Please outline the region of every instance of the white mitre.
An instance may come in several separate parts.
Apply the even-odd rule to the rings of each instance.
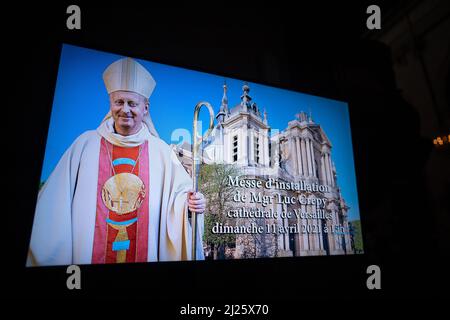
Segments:
[[[117,91],[128,91],[137,93],[147,98],[149,98],[153,91],[156,85],[156,83],[151,74],[139,63],[131,58],[127,57],[118,60],[109,65],[105,70],[103,74],[103,78],[108,94]],[[150,116],[144,117],[143,121],[147,126],[151,134],[159,138]],[[112,117],[111,112],[108,112],[102,122],[103,122]]]
[[[140,64],[132,58],[123,58],[116,61],[107,67],[103,74],[103,78],[108,94],[109,94],[115,91],[129,91],[137,93],[147,98],[149,98],[155,87],[156,83],[150,73]]]

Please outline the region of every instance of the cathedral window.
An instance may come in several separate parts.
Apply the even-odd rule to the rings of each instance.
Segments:
[[[233,137],[233,162],[237,162],[238,158],[238,136],[236,135],[234,136]]]
[[[260,153],[259,146],[259,137],[255,137],[254,142],[254,149],[255,161],[256,163],[260,163],[260,155],[259,151]]]
[[[269,142],[268,146],[269,160],[269,166],[273,165],[272,164],[272,160],[271,162],[272,156],[272,145],[270,141]]]

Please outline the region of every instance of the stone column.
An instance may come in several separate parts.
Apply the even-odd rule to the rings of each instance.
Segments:
[[[286,245],[284,241],[284,237],[282,234],[278,234],[278,239],[277,237],[278,243],[278,249],[281,250],[286,250]],[[284,227],[284,223],[283,219],[280,214],[279,214],[277,218],[277,227],[279,226]],[[276,205],[276,209],[275,207],[274,210],[278,210],[278,212],[280,212],[282,204],[274,204],[274,208]]]
[[[312,170],[312,176],[315,177],[316,177],[316,171],[315,158],[314,151],[313,140],[310,140],[311,154]]]
[[[339,250],[339,236],[340,238],[339,234],[335,233],[334,236],[335,234],[334,240],[335,246],[335,250]],[[336,214],[336,212],[333,212],[333,224],[334,226],[338,226]]]
[[[278,237],[278,246],[279,250],[286,250],[286,244],[284,240],[284,235],[279,234]],[[279,227],[280,226],[284,226],[284,223],[282,217],[281,219],[281,214],[282,204],[276,204],[276,209],[278,212],[279,213],[277,218]]]
[[[334,179],[333,175],[331,159],[330,154],[327,154],[328,158],[328,163],[330,178],[330,185],[333,186],[334,186]]]
[[[301,163],[303,167],[303,170],[304,176],[307,176],[307,168],[306,151],[306,146],[305,139],[302,138],[301,141]]]
[[[314,234],[313,232],[313,236],[315,245],[315,249],[316,251],[320,250],[320,246],[319,233],[317,233],[317,229],[313,229],[311,230],[315,232]],[[318,228],[317,223],[318,225],[318,219],[312,219],[312,222],[317,226],[312,228]],[[311,205],[311,210],[314,214],[316,211],[316,207],[315,205]]]
[[[261,132],[261,130],[258,134],[259,148],[259,156],[260,164],[263,165],[265,164],[264,153],[264,141],[263,136]]]
[[[298,171],[298,162],[296,154],[296,149],[294,139],[294,137],[292,137],[289,139],[291,147],[289,153],[292,160],[292,163],[294,167],[294,174],[296,175]]]
[[[285,250],[284,236],[280,234],[279,233],[277,238],[278,246],[278,250]],[[282,220],[280,213],[277,218],[277,227],[280,226],[284,226],[283,219]],[[281,204],[277,204],[276,206],[277,208],[276,210],[280,210]],[[281,211],[277,211],[279,212]]]
[[[248,147],[248,129],[246,124],[244,124],[244,125],[241,132],[242,139],[241,146],[242,144],[242,148],[240,152],[239,152],[241,156],[242,162],[243,165],[247,166],[248,164],[248,154],[249,156]]]
[[[330,252],[334,251],[335,250],[335,246],[334,233],[331,232],[332,227],[333,223],[333,218],[331,220],[327,220],[327,224],[329,231],[328,236],[329,248]],[[333,212],[332,215],[333,216]]]
[[[280,145],[279,138],[277,137],[272,144],[272,151],[273,167],[274,167],[278,168],[280,164],[279,161],[279,151]],[[268,140],[271,142],[272,142],[272,140]]]
[[[266,128],[263,133],[263,141],[262,139],[263,144],[264,160],[264,165],[267,166],[269,165],[269,146],[268,131]]]
[[[336,233],[335,234],[335,249],[338,250],[340,249],[339,241],[340,237],[340,235]],[[335,210],[333,214],[334,220],[334,224],[335,226],[339,226],[337,215],[337,213]]]
[[[297,221],[297,227],[299,232],[295,235],[297,235],[297,240],[298,254],[296,255],[300,256],[302,251],[303,251],[303,240],[301,232],[301,227],[302,219],[298,218]],[[301,210],[300,207],[298,208],[295,209],[297,210]]]
[[[312,251],[316,250],[314,235],[312,232],[310,232],[308,233],[309,243],[309,250]],[[308,224],[307,230],[308,232],[308,227],[311,231],[313,227],[312,226],[311,228],[313,219],[308,219],[307,226]],[[306,205],[306,207],[309,213],[312,213],[312,205]]]
[[[228,163],[228,157],[227,159],[228,154],[227,149],[229,144],[228,143],[228,138],[227,131],[224,127],[223,134],[223,159],[222,159],[225,164]]]
[[[311,219],[306,219],[306,234],[308,239],[309,249],[311,251],[315,250],[314,249],[314,240],[313,236],[311,232],[308,232],[308,228],[312,228],[308,226],[312,225],[311,224]],[[306,207],[306,212],[311,213],[311,205],[307,204]]]
[[[327,184],[327,177],[325,171],[325,165],[324,158],[324,154],[322,154],[321,157],[321,169],[322,179],[321,183],[323,184]]]
[[[287,232],[283,234],[284,238],[284,242],[286,247],[285,246],[285,250],[291,250],[289,243],[289,232],[288,234]],[[282,206],[283,210],[287,210],[287,204],[283,204]],[[284,218],[283,221],[283,226],[285,220],[287,222],[287,218]],[[293,250],[293,255],[295,255],[295,253]],[[286,223],[287,226],[288,223]]]
[[[311,155],[310,150],[311,152],[310,144],[310,140],[308,137],[306,140],[306,144],[307,162],[308,172],[308,176],[312,176],[312,168],[311,159]]]
[[[304,174],[303,171],[301,161],[300,148],[300,144],[299,137],[295,137],[296,147],[296,157],[298,165],[298,174],[302,175]]]
[[[226,153],[225,155],[226,163],[232,163],[232,135],[231,130],[227,130],[226,138],[224,139],[226,142],[226,147],[225,145]]]
[[[341,236],[342,236],[341,234],[337,234],[336,241],[336,246],[338,250],[342,249],[341,246]],[[335,224],[336,226],[340,226],[338,215],[338,213],[339,212],[335,211]]]
[[[255,146],[254,135],[254,129],[250,129],[249,132],[250,139],[249,154],[249,163],[250,165],[254,165],[255,163],[255,157],[254,150]]]
[[[306,251],[310,249],[309,247],[309,243],[308,234],[302,232],[302,229],[299,230],[299,231],[302,237],[303,241],[303,247],[304,251]],[[302,212],[306,212],[306,205],[302,204],[300,207],[300,210],[302,210]],[[306,225],[307,223],[307,219],[301,219],[301,225]]]
[[[326,153],[324,159],[325,163],[325,167],[327,178],[327,184],[330,185],[331,185],[331,173],[329,163],[329,155],[330,154]]]
[[[224,137],[224,130],[219,130],[220,134],[219,145],[217,146],[218,154],[216,159],[214,160],[219,163],[224,163],[225,161],[224,152],[225,154],[224,146],[225,148]]]
[[[322,221],[321,219],[317,219],[318,227],[320,231],[318,234],[319,238],[319,240],[320,250],[324,250],[323,237]]]

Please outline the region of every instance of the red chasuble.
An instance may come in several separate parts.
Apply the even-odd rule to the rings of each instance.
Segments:
[[[105,263],[146,262],[148,250],[149,196],[149,176],[148,143],[146,142],[136,147],[120,147],[113,145],[102,138],[100,147],[96,215],[96,222],[94,234],[94,241],[92,259],[92,263]]]

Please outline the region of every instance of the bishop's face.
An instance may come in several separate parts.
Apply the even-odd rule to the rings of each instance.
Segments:
[[[114,122],[114,126],[117,133],[125,136],[134,134],[140,130],[142,125],[143,117],[147,115],[148,111],[148,100],[144,97],[136,93],[127,91],[115,91],[110,94],[110,107]]]

